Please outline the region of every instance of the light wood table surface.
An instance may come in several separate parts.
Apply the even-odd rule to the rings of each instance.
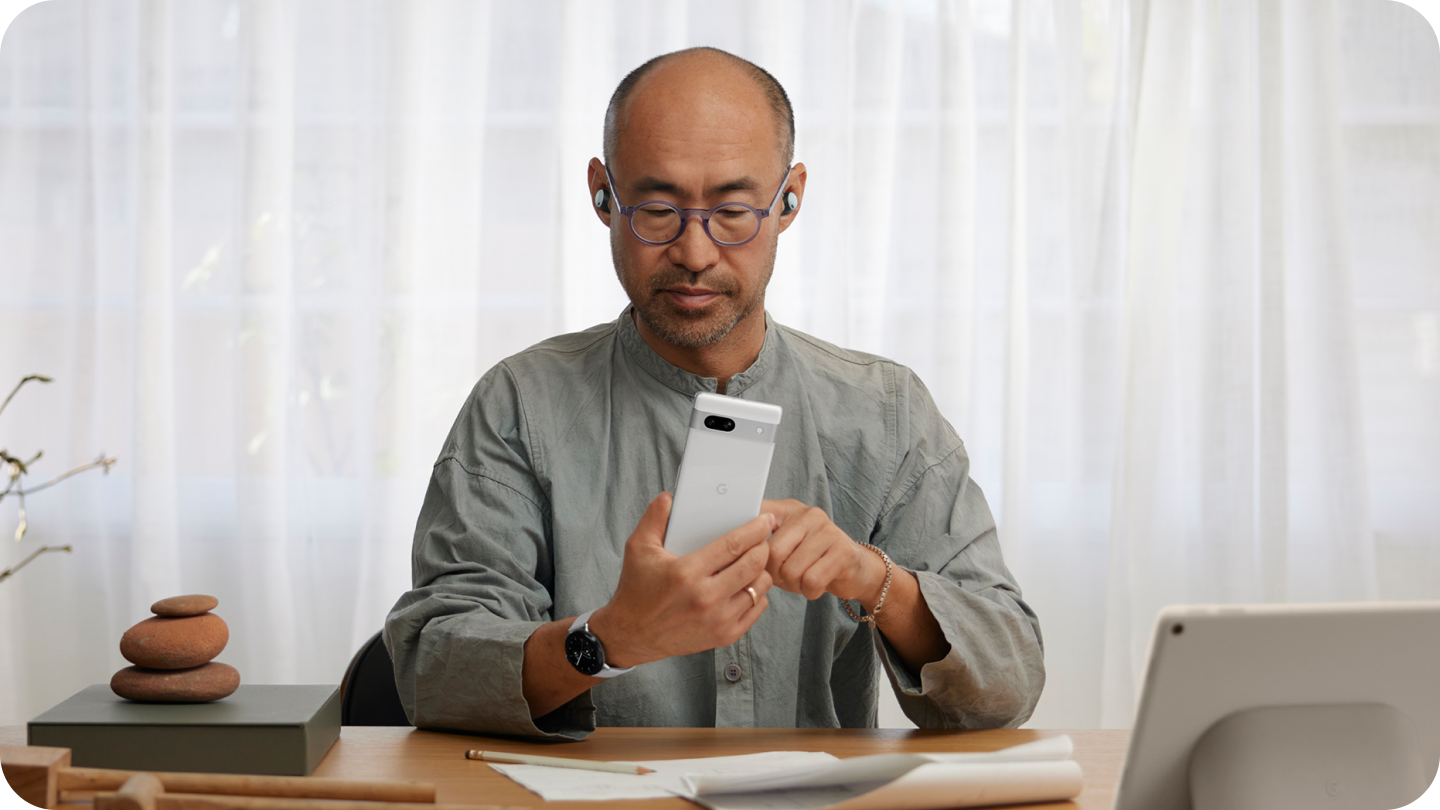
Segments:
[[[600,728],[584,741],[575,743],[531,743],[512,739],[441,733],[394,727],[344,727],[340,737],[313,776],[349,779],[398,779],[436,783],[438,802],[581,810],[641,807],[651,810],[693,809],[697,806],[678,798],[628,802],[547,802],[490,768],[487,763],[465,760],[465,751],[472,749],[533,753],[600,760],[637,761],[733,755],[769,751],[822,751],[844,758],[880,753],[927,751],[959,752],[992,750],[1067,733],[1075,742],[1075,758],[1083,770],[1085,786],[1077,801],[1026,807],[1107,810],[1111,808],[1130,732],[1105,730],[1003,730],[968,732],[890,729],[682,729]],[[24,726],[0,727],[0,744],[25,744]]]

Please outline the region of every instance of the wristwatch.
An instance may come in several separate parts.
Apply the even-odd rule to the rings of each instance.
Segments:
[[[565,643],[565,654],[568,661],[581,673],[592,677],[609,678],[630,672],[635,667],[617,668],[608,666],[605,662],[605,655],[602,643],[588,628],[588,619],[596,611],[592,610],[578,616],[570,628]]]

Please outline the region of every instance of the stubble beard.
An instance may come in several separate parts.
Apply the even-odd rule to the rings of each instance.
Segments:
[[[741,291],[733,279],[710,275],[713,271],[700,274],[672,265],[663,269],[650,279],[647,287],[641,288],[635,279],[636,275],[627,265],[616,243],[612,240],[612,259],[618,277],[638,316],[652,332],[667,343],[683,348],[698,348],[714,344],[725,338],[737,324],[751,314],[762,301],[773,271],[778,240],[773,240],[764,262],[764,271],[749,296],[739,299]],[[668,299],[663,291],[673,285],[698,286],[715,291],[721,295],[703,308],[693,310],[678,308]]]

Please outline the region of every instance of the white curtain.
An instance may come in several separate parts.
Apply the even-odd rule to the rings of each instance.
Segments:
[[[408,584],[411,533],[431,462],[470,385],[494,362],[545,337],[614,318],[625,302],[583,184],[609,94],[622,74],[656,53],[706,43],[766,65],[791,92],[810,183],[802,216],[783,239],[767,305],[780,320],[846,346],[886,354],[917,369],[962,437],[1000,524],[1005,553],[1044,627],[1050,681],[1032,724],[1046,728],[1129,724],[1154,613],[1163,603],[1440,598],[1440,81],[1440,48],[1422,17],[1390,0],[754,0],[747,2],[353,2],[349,0],[51,0],[23,12],[0,47],[0,389],[33,372],[57,381],[25,388],[0,418],[0,446],[21,457],[43,448],[32,482],[109,451],[121,458],[111,475],[84,474],[28,499],[29,535],[0,542],[0,569],[42,545],[71,544],[0,583],[0,724],[19,723],[123,666],[117,639],[158,597],[214,593],[232,636],[223,656],[249,682],[333,682]],[[11,534],[17,503],[0,501],[0,539]]]

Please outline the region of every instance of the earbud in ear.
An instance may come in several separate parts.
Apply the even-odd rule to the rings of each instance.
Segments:
[[[602,188],[596,191],[594,201],[595,207],[602,212],[609,213],[610,209],[608,203],[608,195],[606,189]]]
[[[782,215],[788,215],[798,209],[798,197],[793,191],[784,193],[784,206],[782,211]]]

